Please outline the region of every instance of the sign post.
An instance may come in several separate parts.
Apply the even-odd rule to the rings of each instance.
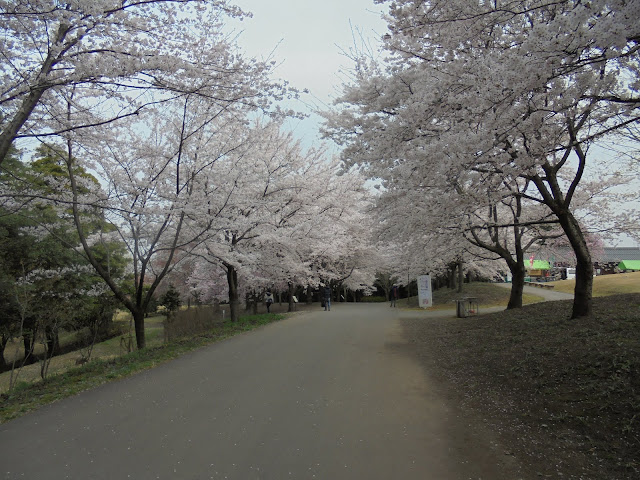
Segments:
[[[432,295],[431,280],[430,275],[422,275],[417,277],[418,291],[419,306],[423,308],[428,308],[432,306]]]

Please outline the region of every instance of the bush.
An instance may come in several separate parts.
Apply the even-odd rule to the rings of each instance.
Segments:
[[[222,316],[220,307],[217,305],[213,306],[201,306],[177,311],[172,315],[168,316],[165,322],[165,340],[170,341],[182,337],[197,335],[205,332],[222,323]]]
[[[170,315],[171,314],[177,311],[180,307],[182,303],[180,297],[179,293],[171,283],[169,288],[161,298],[159,303],[166,308]]]
[[[386,302],[387,300],[385,297],[381,296],[366,296],[361,299],[362,302],[371,303],[377,303]]]

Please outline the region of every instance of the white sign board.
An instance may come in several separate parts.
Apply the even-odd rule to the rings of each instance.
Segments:
[[[431,280],[430,275],[421,275],[423,276],[418,276],[417,280],[418,288],[419,306],[423,308],[428,308],[432,306],[432,295]]]

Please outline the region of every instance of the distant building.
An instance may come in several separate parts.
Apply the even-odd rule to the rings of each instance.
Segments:
[[[602,261],[594,263],[594,265],[598,274],[609,274],[616,273],[620,271],[619,265],[624,261],[640,261],[640,247],[604,247],[604,252]]]
[[[622,261],[640,261],[640,247],[635,247],[604,247],[602,252],[594,260],[594,269],[597,275],[618,273],[622,270],[618,267]],[[568,268],[575,268],[575,257],[571,248],[560,248],[553,251],[539,252],[535,256],[542,259],[548,257],[550,264],[549,274],[552,276],[558,275],[561,270]],[[542,277],[545,273],[543,269],[534,269],[525,258],[525,267],[529,270],[540,270],[534,273]]]
[[[640,260],[640,247],[604,247],[603,262],[620,262],[624,260]]]

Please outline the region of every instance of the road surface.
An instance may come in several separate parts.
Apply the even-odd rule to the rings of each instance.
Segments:
[[[360,479],[372,480],[489,479],[493,480],[526,478],[515,460],[481,421],[458,409],[410,356],[398,323],[400,312],[384,304],[335,304],[329,313],[318,308],[202,349],[154,369],[59,402],[0,426],[0,478],[103,479]]]
[[[547,301],[565,300],[569,300],[574,298],[573,294],[562,292],[552,290],[554,289],[549,289],[541,287],[536,287],[528,285],[524,285],[524,293],[535,295],[542,297]],[[495,285],[504,288],[511,289],[511,283],[495,283]]]

